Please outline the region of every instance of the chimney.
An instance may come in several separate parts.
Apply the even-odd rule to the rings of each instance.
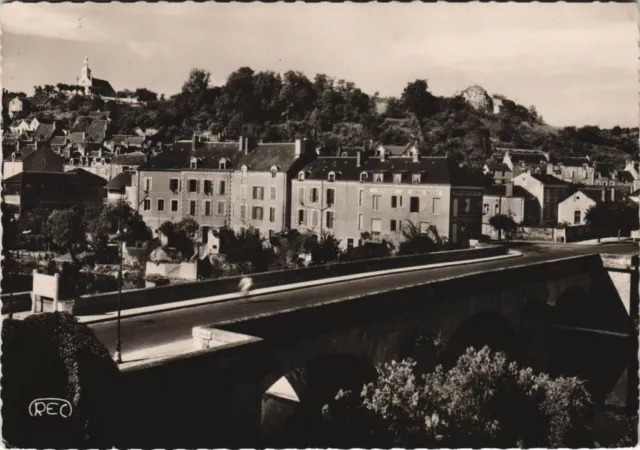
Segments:
[[[245,150],[244,141],[243,135],[239,137],[238,148],[240,152],[243,152]]]
[[[244,139],[244,151],[245,155],[249,153],[250,149],[250,138],[248,137]]]
[[[195,132],[194,131],[192,138],[192,151],[195,151],[196,149],[197,140],[197,136]]]
[[[36,152],[39,148],[39,141],[38,139],[34,139],[34,148]]]
[[[300,157],[302,152],[302,140],[300,139],[296,139],[295,142],[295,155],[296,157]]]
[[[356,158],[356,167],[360,167],[361,165],[361,151],[357,151]]]
[[[20,151],[21,143],[19,139],[18,139],[16,143],[16,150],[17,152]]]
[[[419,161],[419,154],[417,150],[418,149],[414,149],[412,153],[412,159],[414,163],[420,162]]]
[[[615,188],[611,188],[610,190],[611,196],[611,201],[614,202],[615,202],[616,198],[616,193]]]
[[[601,201],[604,202],[606,201],[606,189],[603,188],[601,194]]]
[[[508,197],[513,197],[513,188],[514,186],[512,182],[507,182],[505,185],[505,196]]]
[[[385,162],[386,158],[386,152],[383,148],[380,153],[380,160],[381,162]]]

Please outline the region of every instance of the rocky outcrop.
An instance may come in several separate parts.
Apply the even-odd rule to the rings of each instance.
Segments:
[[[492,98],[488,94],[485,89],[478,85],[474,85],[462,91],[460,95],[464,98],[466,102],[472,106],[476,110],[488,113],[492,113],[494,111],[493,102]]]

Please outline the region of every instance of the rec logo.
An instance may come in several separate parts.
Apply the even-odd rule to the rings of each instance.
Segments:
[[[55,416],[59,416],[63,418],[67,418],[71,416],[73,410],[71,404],[68,400],[56,398],[40,398],[32,401],[29,406],[29,413],[32,417]]]

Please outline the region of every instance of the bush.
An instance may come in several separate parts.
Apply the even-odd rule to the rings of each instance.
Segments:
[[[64,313],[46,313],[28,317],[25,321],[5,320],[2,329],[2,398],[3,438],[12,445],[22,448],[84,448],[111,445],[111,420],[115,417],[114,404],[115,386],[119,372],[107,349],[99,342],[90,328],[80,323],[71,315]],[[34,399],[51,397],[69,400],[74,411],[69,418],[53,417],[30,417],[29,406]]]
[[[353,397],[340,392],[334,404],[323,407],[323,414],[334,431],[339,438],[354,431],[363,433],[362,439],[372,438],[375,446],[387,447],[466,448],[494,447],[588,447],[591,443],[587,438],[587,415],[591,402],[583,382],[575,378],[551,378],[545,374],[534,374],[530,368],[520,368],[514,363],[509,363],[503,353],[493,353],[486,347],[479,351],[469,348],[452,369],[445,371],[440,365],[431,373],[418,376],[415,372],[416,363],[410,359],[386,364],[378,368],[378,379],[362,388],[360,407],[354,407]],[[333,423],[337,418],[345,427]],[[331,444],[341,446],[340,441]]]

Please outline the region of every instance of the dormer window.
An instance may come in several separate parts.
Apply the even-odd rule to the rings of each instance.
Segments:
[[[42,159],[41,162],[42,166],[45,166],[46,164],[46,159]]]
[[[421,174],[419,173],[414,173],[416,174],[412,174],[412,183],[420,183],[421,181]]]
[[[16,154],[14,153],[10,156],[12,157],[12,161],[15,162],[16,158]]]
[[[362,182],[367,180],[367,172],[362,172],[360,175],[360,181]]]
[[[277,174],[278,170],[277,166],[273,165],[275,166],[271,166],[270,171],[272,177],[275,178]]]
[[[305,175],[304,171],[300,171],[298,175],[298,180],[300,181],[304,181],[305,179]]]
[[[198,162],[197,158],[193,157],[190,161],[190,169],[196,169],[198,164]]]
[[[334,182],[336,177],[336,176],[335,172],[331,171],[333,172],[329,172],[328,177],[328,181],[330,182]]]
[[[226,162],[227,162],[225,158],[221,158],[219,161],[219,170],[225,170],[226,168]]]
[[[394,183],[401,183],[402,181],[402,174],[398,173],[397,173],[395,174],[394,175]]]
[[[383,182],[384,178],[383,173],[375,173],[374,176],[374,182]]]
[[[348,153],[346,152],[344,152],[340,155],[344,158],[348,157]]]

